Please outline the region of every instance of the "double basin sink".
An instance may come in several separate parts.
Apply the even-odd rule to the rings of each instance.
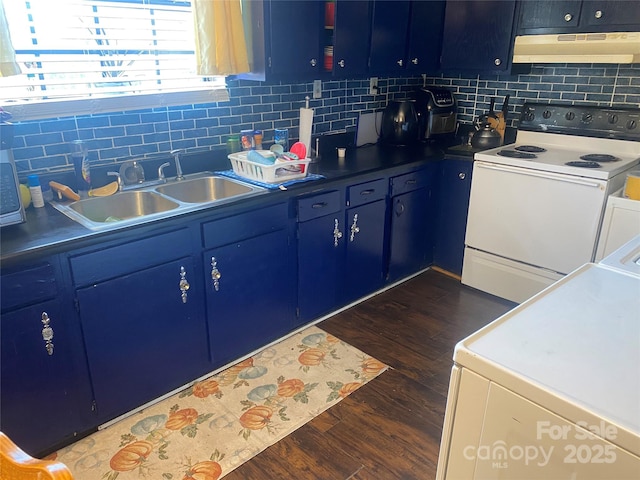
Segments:
[[[140,223],[164,217],[168,214],[177,214],[196,210],[204,206],[212,206],[265,192],[266,189],[212,173],[208,172],[186,176],[181,180],[170,179],[165,183],[159,183],[155,185],[120,191],[110,196],[85,198],[71,203],[57,203],[53,206],[70,218],[92,230],[102,230]]]

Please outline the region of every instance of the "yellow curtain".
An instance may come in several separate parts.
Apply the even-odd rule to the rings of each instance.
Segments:
[[[240,0],[192,0],[196,37],[196,55],[199,75],[231,75],[250,71],[249,67]]]
[[[20,74],[21,70],[15,60],[15,53],[9,33],[7,21],[2,0],[0,0],[0,77],[3,77]]]

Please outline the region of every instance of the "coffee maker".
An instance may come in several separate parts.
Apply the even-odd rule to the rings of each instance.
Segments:
[[[446,138],[455,135],[457,124],[456,102],[452,92],[444,88],[433,87],[419,89],[416,93],[416,107],[420,132],[419,134],[420,140],[425,141],[445,140]]]

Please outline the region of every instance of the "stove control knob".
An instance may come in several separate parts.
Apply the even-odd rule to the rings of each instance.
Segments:
[[[582,122],[586,124],[591,123],[591,122],[593,119],[593,118],[592,114],[586,113],[584,114],[583,114],[581,118]]]
[[[543,117],[544,119],[548,119],[550,118],[552,114],[551,111],[547,110],[546,109],[543,113]]]
[[[526,121],[533,121],[535,117],[535,114],[533,110],[529,108],[524,112],[523,119]]]
[[[608,118],[608,123],[611,124],[616,124],[618,121],[618,115],[614,114],[610,114]]]
[[[637,124],[636,120],[629,120],[626,124],[626,128],[630,130],[637,128]]]
[[[575,116],[575,113],[570,111],[571,112],[567,112],[565,115],[566,120],[570,120],[568,121],[574,120]]]

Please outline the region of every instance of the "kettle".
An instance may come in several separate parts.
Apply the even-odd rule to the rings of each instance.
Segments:
[[[416,143],[419,138],[419,126],[415,100],[393,100],[389,102],[382,115],[381,130],[381,142],[393,145],[408,145]]]
[[[476,126],[477,131],[473,135],[471,139],[471,145],[475,148],[488,149],[501,146],[502,142],[502,137],[496,129],[492,128],[490,123],[486,122],[480,126],[482,127]]]

